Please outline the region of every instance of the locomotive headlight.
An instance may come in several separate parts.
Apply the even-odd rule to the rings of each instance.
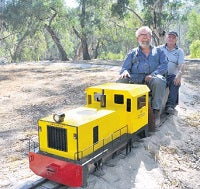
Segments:
[[[63,113],[61,114],[53,114],[53,118],[55,122],[63,122],[65,117],[65,114]]]

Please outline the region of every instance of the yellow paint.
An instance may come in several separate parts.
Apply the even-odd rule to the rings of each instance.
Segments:
[[[40,128],[41,128],[39,132],[40,148],[41,151],[67,158],[72,159],[76,158],[75,154],[76,154],[78,149],[78,157],[81,158],[86,156],[90,154],[121,135],[127,133],[132,134],[141,128],[148,124],[148,94],[149,90],[146,85],[125,84],[117,83],[107,83],[102,85],[86,88],[86,105],[69,111],[65,112],[65,120],[61,123],[56,123],[53,119],[52,115],[43,119],[39,120],[38,124]],[[47,136],[47,126],[58,128],[62,128],[67,130],[67,142],[66,140],[67,147],[67,152],[48,147]],[[139,109],[138,108],[138,98],[146,95],[146,105]],[[93,128],[98,126],[98,142],[93,145]],[[106,106],[101,108],[101,96],[103,92],[104,93],[106,100],[105,102]],[[131,112],[127,111],[127,99],[131,100]],[[115,99],[115,95],[117,95],[118,100],[116,104]],[[118,99],[122,99],[123,95],[123,103]],[[59,142],[59,138],[55,141]]]

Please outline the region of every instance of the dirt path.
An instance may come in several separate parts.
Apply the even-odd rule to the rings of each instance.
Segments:
[[[37,137],[37,120],[47,115],[80,106],[85,104],[84,89],[90,86],[107,82],[114,82],[117,78],[120,68],[121,62],[107,61],[103,61],[87,62],[83,61],[78,63],[27,63],[0,65],[0,124],[1,128],[0,133],[0,149],[1,153],[0,166],[0,188],[18,188],[23,183],[28,180],[33,180],[37,177],[28,169],[28,144],[27,139]],[[200,128],[199,124],[200,116],[200,90],[198,89],[200,76],[199,73],[199,63],[193,63],[189,62],[187,68],[180,94],[181,101],[179,106],[177,107],[179,114],[170,118],[160,130],[144,140],[136,142],[136,147],[130,155],[124,159],[115,159],[117,175],[112,175],[114,170],[108,167],[104,169],[106,173],[103,180],[92,176],[88,179],[90,184],[88,188],[94,189],[101,188],[121,188],[125,189],[134,188],[171,188],[175,187],[180,188],[199,188],[198,184],[200,176]],[[147,181],[146,186],[144,182],[144,177]]]

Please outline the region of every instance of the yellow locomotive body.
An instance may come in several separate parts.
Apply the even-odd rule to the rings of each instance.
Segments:
[[[39,120],[38,124],[39,140],[39,151],[35,153],[30,152],[29,156],[31,169],[37,174],[54,181],[71,186],[81,186],[85,185],[85,181],[88,168],[85,168],[88,164],[95,163],[102,159],[105,154],[109,152],[112,154],[121,144],[129,144],[135,133],[142,132],[148,132],[148,97],[149,88],[145,85],[126,84],[114,83],[108,83],[97,86],[86,88],[86,105],[63,113],[65,116],[62,121],[58,121],[56,122],[53,115]],[[65,166],[60,162],[53,162],[52,159],[58,159],[61,161],[78,165],[80,169],[77,175],[77,170],[68,178],[66,174],[69,176],[69,170],[63,170]],[[74,178],[75,184],[70,183],[73,181],[65,181],[75,176],[80,175],[80,181],[76,182],[79,178]],[[63,179],[57,178],[61,175],[58,170],[62,171]],[[42,157],[44,160],[46,156],[48,157],[45,164],[45,161],[41,161]],[[44,166],[33,161],[43,162]],[[48,173],[52,171],[54,172],[53,176]],[[40,165],[40,169],[35,167]],[[84,167],[83,171],[80,167]],[[74,171],[76,169],[73,165]]]

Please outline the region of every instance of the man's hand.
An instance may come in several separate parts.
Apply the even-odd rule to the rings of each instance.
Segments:
[[[122,74],[121,74],[119,79],[128,78],[130,78],[130,75],[126,69]]]
[[[147,75],[145,78],[145,82],[147,83],[151,80],[153,76],[151,75]]]
[[[174,81],[173,81],[175,86],[181,85],[181,78],[182,74],[180,73],[178,73],[175,78]]]

